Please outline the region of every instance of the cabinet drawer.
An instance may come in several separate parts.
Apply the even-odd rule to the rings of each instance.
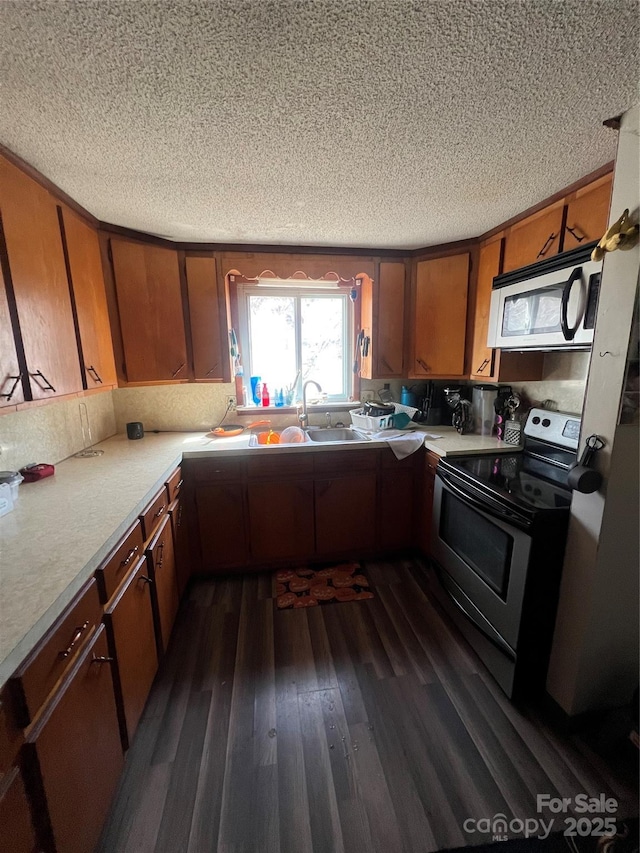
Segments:
[[[166,488],[163,488],[157,495],[140,517],[144,541],[148,541],[151,537],[167,511],[169,502]]]
[[[0,778],[13,763],[23,741],[23,735],[16,722],[10,686],[7,686],[0,694]]]
[[[92,578],[79,594],[72,604],[54,625],[43,640],[16,672],[12,679],[16,687],[21,706],[18,710],[19,722],[25,726],[30,723],[60,678],[65,672],[102,616],[102,610],[95,578]]]
[[[169,503],[172,503],[178,496],[181,490],[183,483],[181,467],[178,467],[169,478],[166,483],[166,487]]]
[[[266,477],[275,477],[279,479],[284,476],[309,475],[313,473],[314,465],[312,453],[303,453],[297,456],[295,450],[291,455],[277,454],[273,456],[258,456],[247,459],[247,470],[249,478]]]
[[[13,853],[32,853],[36,848],[36,839],[31,817],[31,813],[19,767],[14,767],[0,783],[0,824],[2,835],[3,850]]]
[[[105,604],[111,598],[120,584],[139,556],[143,555],[143,535],[140,520],[138,520],[130,530],[109,558],[96,572],[96,578],[101,601]]]
[[[366,450],[348,450],[319,452],[314,454],[314,471],[319,474],[332,473],[348,475],[351,471],[376,470],[378,459],[378,452],[375,448]]]
[[[195,460],[192,467],[195,480],[200,483],[213,482],[239,479],[242,475],[242,460],[236,457],[231,458],[210,459],[201,459]]]
[[[436,454],[430,451],[427,451],[425,457],[425,464],[428,471],[434,476],[439,462],[440,457]]]

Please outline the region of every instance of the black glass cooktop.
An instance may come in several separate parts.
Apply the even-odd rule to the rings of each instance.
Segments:
[[[447,457],[442,459],[440,464],[444,470],[461,475],[470,484],[502,502],[515,505],[529,512],[539,510],[565,510],[570,506],[571,492],[567,485],[568,469],[521,453],[491,456],[483,455],[464,457]]]

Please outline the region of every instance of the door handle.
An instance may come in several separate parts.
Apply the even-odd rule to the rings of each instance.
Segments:
[[[551,234],[536,257],[536,260],[541,257],[544,257],[550,245],[557,236],[555,233],[551,233]]]
[[[575,327],[569,327],[568,322],[568,305],[572,286],[577,280],[582,279],[582,267],[576,267],[572,272],[563,289],[561,305],[561,328],[565,340],[570,341],[574,339],[579,326],[579,319]]]
[[[9,402],[13,396],[18,385],[22,378],[22,373],[20,373],[16,376],[11,375],[7,377],[9,380],[13,380],[13,384],[10,389],[8,393],[4,393],[0,394],[0,397],[4,398]]]
[[[39,370],[29,375],[36,380],[36,384],[43,390],[49,390],[55,392],[56,390],[46,378],[42,372]],[[42,385],[36,377],[39,377],[42,381]]]

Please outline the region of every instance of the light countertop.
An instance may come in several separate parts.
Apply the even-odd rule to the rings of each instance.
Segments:
[[[249,447],[250,434],[246,432],[239,436],[220,439],[209,439],[202,433],[147,433],[141,441],[130,441],[123,435],[113,436],[96,447],[105,451],[102,456],[87,458],[72,457],[58,464],[54,476],[35,483],[21,485],[15,509],[0,519],[0,688],[37,643],[126,532],[183,457],[205,457],[213,453],[228,455],[292,452],[318,452],[339,448],[383,447],[387,442],[315,444]],[[460,437],[451,426],[420,428],[423,432],[441,435],[439,439],[425,437],[425,446],[439,455],[510,452],[518,449],[491,438],[469,435]]]

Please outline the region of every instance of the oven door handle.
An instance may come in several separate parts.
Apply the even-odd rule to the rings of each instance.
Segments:
[[[453,483],[449,476],[439,470],[437,476],[441,478],[444,483],[449,490],[464,503],[472,508],[498,519],[507,521],[514,524],[519,527],[527,529],[530,525],[526,518],[510,511],[506,509],[500,509],[486,504],[480,500],[476,500],[465,491]]]
[[[516,655],[513,649],[499,635],[494,636],[487,632],[482,625],[477,622],[472,615],[456,597],[450,588],[443,581],[441,575],[441,570],[436,566],[437,572],[440,578],[440,582],[442,587],[452,602],[456,607],[474,626],[485,638],[489,642],[493,645],[500,651],[512,660],[516,661]]]

